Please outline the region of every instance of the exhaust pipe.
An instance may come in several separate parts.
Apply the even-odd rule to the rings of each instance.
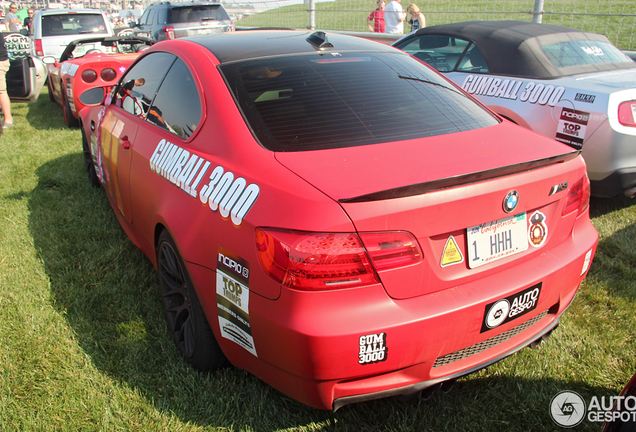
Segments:
[[[452,389],[454,385],[456,380],[454,379],[446,381],[445,381],[440,384],[440,391],[445,394],[449,393]]]
[[[430,399],[434,394],[439,385],[435,385],[430,387],[429,387],[421,391],[419,394],[420,399],[424,401]]]
[[[634,198],[636,195],[636,188],[633,188],[626,190],[624,193],[626,197],[630,198]]]
[[[551,335],[554,330],[553,328],[552,330],[551,330],[543,335],[538,339],[532,342],[529,346],[530,348],[534,349],[538,347],[541,343],[543,341],[547,340]]]

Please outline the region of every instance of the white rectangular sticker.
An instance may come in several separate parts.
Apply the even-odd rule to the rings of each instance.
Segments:
[[[217,313],[222,337],[233,341],[257,357],[252,335],[249,314],[249,263],[226,249],[219,247],[217,262]]]
[[[514,254],[527,250],[528,246],[526,213],[522,213],[517,215],[467,228],[468,248],[468,263],[470,268],[475,268]]]

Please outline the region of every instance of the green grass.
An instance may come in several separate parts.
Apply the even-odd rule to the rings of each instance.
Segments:
[[[631,50],[636,49],[636,37],[634,30],[636,23],[636,2],[627,0],[597,1],[591,2],[587,0],[545,0],[544,7],[543,23],[560,25],[603,34],[621,49]],[[533,21],[534,0],[463,0],[453,1],[443,0],[419,1],[413,0],[425,14],[428,26],[456,22],[476,20],[510,20]],[[374,0],[340,0],[329,2],[316,2],[315,29],[367,32],[366,18],[377,6]],[[283,27],[301,29],[307,28],[309,24],[308,5],[300,4],[273,9],[250,16],[236,22],[236,26],[255,27]],[[411,2],[404,0],[401,4],[405,10]],[[409,32],[410,26],[405,23],[405,32]]]
[[[551,338],[535,350],[527,349],[487,369],[459,381],[451,393],[408,402],[386,399],[344,407],[335,414],[310,408],[293,401],[246,372],[230,367],[211,373],[196,373],[179,358],[167,333],[159,298],[155,273],[149,261],[131,243],[120,228],[103,191],[90,187],[83,169],[79,131],[66,129],[60,108],[50,103],[45,90],[36,104],[13,104],[16,127],[5,131],[0,141],[0,431],[374,431],[438,431],[442,430],[527,431],[557,430],[548,413],[549,401],[561,390],[575,390],[586,399],[617,394],[636,369],[635,313],[636,304],[636,204],[625,198],[592,201],[592,218],[602,237],[595,261],[580,293]],[[600,424],[583,423],[579,430],[598,431]]]

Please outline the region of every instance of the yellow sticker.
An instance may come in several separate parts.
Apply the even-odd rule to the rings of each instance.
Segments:
[[[447,241],[443,251],[441,262],[441,267],[445,267],[451,265],[460,263],[464,261],[464,258],[453,236],[450,236]]]

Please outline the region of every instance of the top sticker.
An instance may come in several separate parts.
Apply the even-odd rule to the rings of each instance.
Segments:
[[[575,110],[563,107],[560,118],[555,139],[571,146],[577,149],[581,149],[585,138],[586,130],[590,115],[589,113]]]

